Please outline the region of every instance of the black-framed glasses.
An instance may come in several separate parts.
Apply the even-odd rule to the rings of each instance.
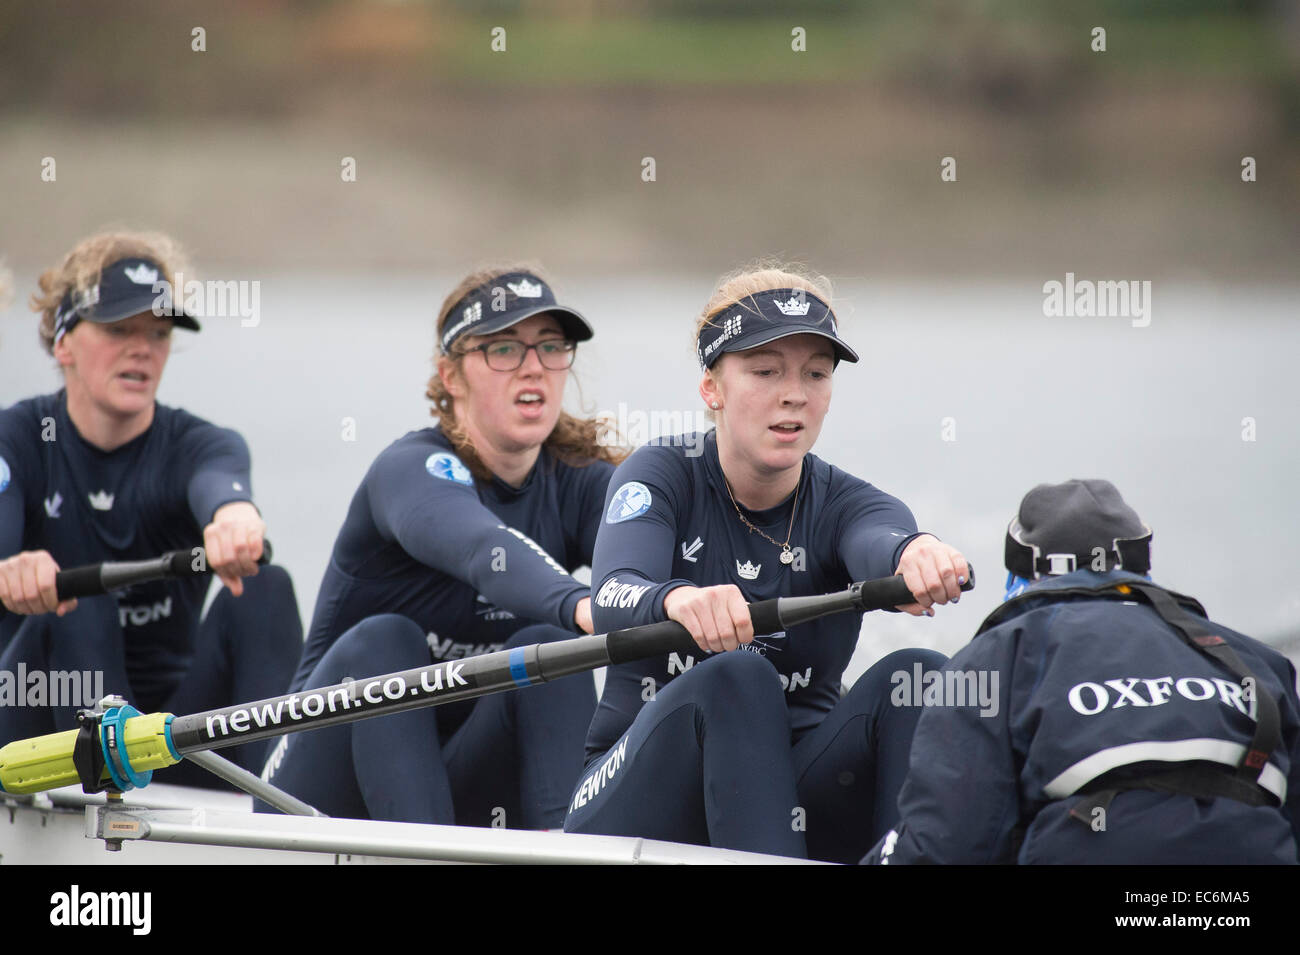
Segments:
[[[542,366],[550,370],[564,370],[572,366],[576,353],[576,341],[560,338],[544,340],[530,345],[518,340],[502,339],[465,349],[462,355],[474,351],[481,351],[489,368],[499,371],[514,371],[522,366],[529,350],[535,350]]]

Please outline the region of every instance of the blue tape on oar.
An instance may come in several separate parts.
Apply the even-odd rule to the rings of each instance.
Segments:
[[[164,739],[170,755],[178,762],[183,758],[174,745],[172,735],[172,725],[175,718],[174,715],[168,714],[165,722],[164,735]]]
[[[532,681],[527,672],[523,647],[510,650],[509,663],[511,676],[517,686],[524,687],[532,685]]]
[[[100,724],[101,739],[107,767],[112,781],[119,791],[124,792],[147,786],[152,777],[152,771],[137,772],[132,769],[122,734],[125,720],[142,715],[133,706],[125,705],[109,709],[104,715]]]

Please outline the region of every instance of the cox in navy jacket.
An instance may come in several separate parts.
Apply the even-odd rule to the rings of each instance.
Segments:
[[[1107,864],[1296,863],[1300,796],[1300,713],[1294,665],[1268,646],[1208,620],[1202,624],[1225,640],[1278,703],[1282,739],[1258,779],[1280,805],[1252,806],[1237,800],[1137,789],[1120,790],[1108,809],[1085,822],[1068,814],[1082,799],[1077,791],[1104,774],[1129,767],[1134,773],[1195,764],[1236,767],[1255,731],[1255,700],[1243,684],[1215,660],[1190,646],[1145,601],[1054,595],[1063,588],[1145,579],[1119,570],[1102,574],[1082,570],[1038,583],[1002,612],[1014,614],[980,634],[945,666],[940,678],[925,675],[922,688],[896,686],[899,705],[927,704],[912,744],[909,776],[899,796],[901,822],[862,860],[869,863],[1103,863]],[[994,686],[993,704],[971,701],[971,685]]]

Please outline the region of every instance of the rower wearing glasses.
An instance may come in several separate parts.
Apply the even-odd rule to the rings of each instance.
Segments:
[[[608,481],[622,454],[609,446],[598,422],[568,415],[560,406],[578,343],[592,338],[592,329],[577,311],[558,304],[548,283],[533,269],[516,266],[480,270],[465,278],[445,299],[437,323],[437,371],[426,388],[438,425],[402,436],[379,455],[354,496],[321,586],[311,627],[290,692],[591,632],[590,591],[569,572],[590,564]],[[544,828],[560,826],[571,784],[581,771],[583,740],[596,703],[592,680],[583,674],[518,692],[424,709],[284,738],[270,755],[263,776],[329,815],[444,824]]]

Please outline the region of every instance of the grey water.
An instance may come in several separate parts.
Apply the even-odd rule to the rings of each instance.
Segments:
[[[1223,286],[1173,279],[1153,284],[1148,325],[1126,317],[1045,316],[1043,280],[973,285],[841,280],[836,298],[843,334],[863,358],[836,370],[831,410],[814,453],[905,500],[921,525],[961,549],[977,568],[978,589],[932,619],[869,614],[849,679],[892,648],[917,644],[953,654],[1001,600],[1003,533],[1022,495],[1037,483],[1085,476],[1111,479],[1154,530],[1153,575],[1157,582],[1200,598],[1214,619],[1300,656],[1300,585],[1297,581],[1300,457],[1300,324],[1297,287]],[[280,561],[293,575],[305,624],[345,508],[370,462],[392,439],[431,423],[423,390],[432,367],[434,317],[455,276],[283,274],[261,278],[258,324],[211,316],[198,336],[178,330],[158,399],[242,432],[252,450],[255,494]],[[712,289],[709,277],[560,277],[559,294],[591,319],[597,337],[580,347],[565,405],[573,412],[621,415],[639,438],[650,424],[666,430],[695,425],[702,410],[691,337],[692,320]],[[35,340],[35,318],[21,303],[35,285],[31,275],[18,277],[18,300],[0,316],[0,404],[58,388],[58,374]]]

